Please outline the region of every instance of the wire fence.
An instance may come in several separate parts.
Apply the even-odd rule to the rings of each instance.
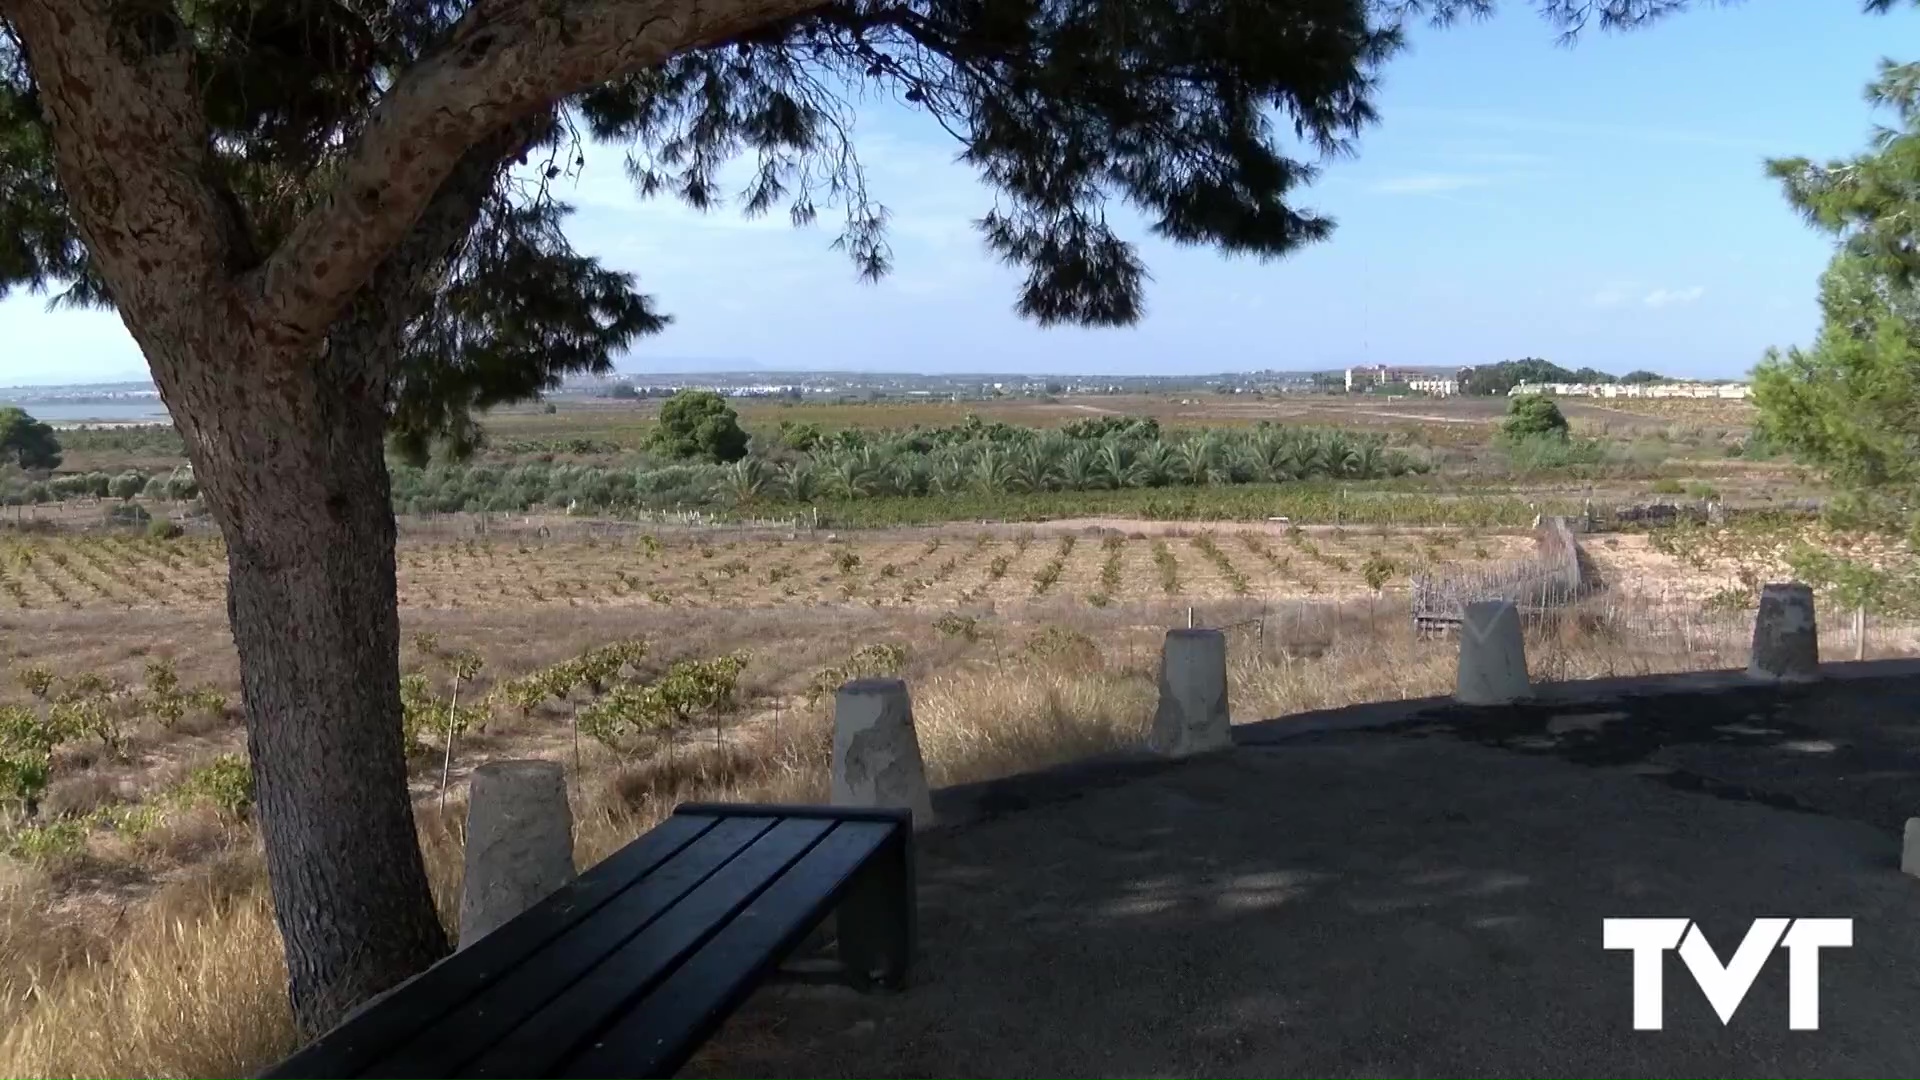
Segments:
[[[1544,518],[1536,530],[1534,551],[1527,557],[1502,561],[1486,568],[1452,568],[1442,572],[1414,574],[1411,583],[1412,620],[1419,629],[1442,629],[1460,624],[1469,603],[1492,600],[1512,601],[1525,615],[1533,615],[1566,605],[1581,596],[1589,583],[1583,569],[1580,549],[1568,522],[1562,518]]]

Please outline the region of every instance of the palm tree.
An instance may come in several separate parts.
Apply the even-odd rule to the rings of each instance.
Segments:
[[[1175,474],[1182,482],[1192,485],[1203,485],[1215,482],[1220,467],[1220,444],[1215,433],[1208,431],[1190,436],[1175,447],[1174,454]]]
[[[1137,454],[1135,446],[1116,438],[1110,438],[1102,441],[1097,456],[1097,472],[1105,487],[1119,489],[1132,486],[1137,465]]]
[[[765,461],[760,458],[749,456],[740,459],[724,467],[721,476],[721,488],[735,505],[748,505],[757,501],[766,494],[772,482]]]
[[[1024,490],[1033,491],[1056,490],[1061,486],[1061,467],[1066,454],[1070,452],[1069,441],[1057,433],[1049,432],[1028,440],[1013,456],[1013,475],[1025,484]]]
[[[1135,486],[1152,488],[1163,486],[1170,482],[1175,474],[1176,467],[1173,450],[1164,442],[1157,438],[1143,445],[1135,462],[1133,481]]]
[[[928,493],[931,481],[928,455],[914,453],[898,455],[892,462],[887,474],[897,494],[915,496],[921,496]]]
[[[1389,474],[1387,451],[1379,441],[1369,439],[1357,445],[1349,458],[1353,476],[1368,479],[1377,478]]]
[[[1094,445],[1082,442],[1070,449],[1061,464],[1061,477],[1063,488],[1074,491],[1093,490],[1102,487],[1104,478],[1099,468],[1098,451]]]
[[[819,471],[810,461],[802,460],[790,463],[781,471],[780,483],[788,499],[797,502],[812,502],[819,498],[822,492],[822,485]]]
[[[826,491],[833,496],[844,499],[860,498],[872,494],[872,486],[862,458],[858,452],[838,451],[819,459],[824,473],[823,481]]]
[[[927,488],[930,493],[942,495],[952,495],[967,490],[970,482],[970,459],[965,450],[957,447],[944,447],[929,457],[928,479]]]
[[[1330,468],[1326,447],[1322,438],[1314,437],[1303,440],[1298,447],[1298,476],[1302,478],[1324,478],[1329,474]]]
[[[1297,478],[1297,455],[1295,449],[1297,437],[1281,429],[1262,429],[1249,436],[1239,447],[1240,464],[1250,478],[1272,483],[1286,482]]]
[[[974,490],[984,493],[998,493],[1008,491],[1009,467],[1007,455],[998,447],[986,446],[979,453],[972,464],[971,479]]]

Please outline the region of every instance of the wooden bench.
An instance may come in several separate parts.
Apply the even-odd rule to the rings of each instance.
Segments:
[[[263,1075],[270,1077],[669,1077],[829,915],[836,915],[839,972],[863,990],[903,986],[916,940],[911,817],[908,811],[689,803],[657,827],[522,915],[427,970]]]

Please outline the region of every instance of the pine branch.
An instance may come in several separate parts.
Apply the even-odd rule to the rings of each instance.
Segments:
[[[331,191],[303,217],[249,283],[255,316],[284,347],[315,339],[413,225],[432,196],[468,149],[486,136],[568,97],[627,72],[659,64],[672,56],[820,6],[818,0],[493,0],[476,4],[456,23],[443,44],[402,73],[372,114],[356,144],[340,164]]]

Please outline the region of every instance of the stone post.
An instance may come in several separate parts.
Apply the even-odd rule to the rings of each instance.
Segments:
[[[1470,705],[1499,705],[1530,698],[1532,691],[1526,664],[1522,628],[1517,609],[1512,602],[1503,600],[1469,602],[1460,630],[1455,701]]]
[[[459,946],[463,948],[516,917],[575,877],[571,816],[563,767],[559,763],[541,760],[491,762],[477,767],[471,776],[466,831],[464,880],[459,923]]]
[[[1218,629],[1190,628],[1169,630],[1165,638],[1158,681],[1158,703],[1149,740],[1150,750],[1167,757],[1183,757],[1229,748],[1233,743],[1230,725],[1225,635]]]
[[[832,804],[845,806],[904,808],[911,810],[916,829],[929,827],[934,821],[927,778],[914,724],[909,692],[904,680],[872,678],[850,681],[839,688],[835,698],[831,785]]]
[[[1813,593],[1808,585],[1796,582],[1768,584],[1762,588],[1753,634],[1751,658],[1748,673],[1752,678],[1778,681],[1807,681],[1818,677],[1819,653]]]

